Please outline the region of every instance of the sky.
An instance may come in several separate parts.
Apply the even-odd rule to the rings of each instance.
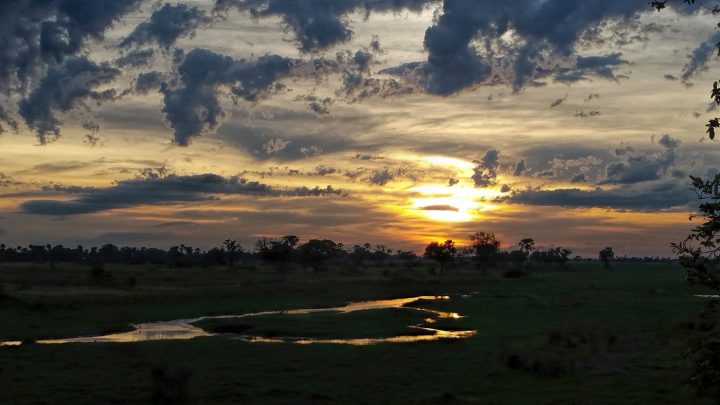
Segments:
[[[494,232],[505,249],[530,236],[540,245],[569,247],[577,255],[594,256],[607,245],[618,254],[672,256],[670,243],[682,240],[694,224],[687,219],[698,199],[689,188],[688,175],[711,176],[718,172],[720,148],[704,134],[704,124],[717,113],[708,95],[718,67],[713,48],[720,40],[716,17],[698,4],[690,6],[676,0],[658,13],[644,0],[611,1],[529,0],[203,0],[172,2],[133,0],[11,0],[0,3],[0,241],[13,246],[29,244],[168,246],[180,244],[209,248],[230,237],[249,249],[259,236],[299,235],[301,239],[328,238],[349,245],[366,242],[419,251],[430,241],[452,239],[463,245],[473,231]]]

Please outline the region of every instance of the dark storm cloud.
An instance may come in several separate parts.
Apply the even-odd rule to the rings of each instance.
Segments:
[[[599,24],[612,19],[621,20],[630,18],[647,8],[645,3],[606,0],[587,2],[564,0],[551,1],[527,0],[504,2],[489,0],[445,0],[442,13],[434,25],[426,31],[424,42],[428,55],[427,61],[414,67],[403,65],[408,77],[415,80],[430,93],[444,95],[451,94],[482,83],[504,81],[510,83],[517,90],[538,79],[552,75],[561,81],[577,81],[591,74],[616,80],[615,68],[625,63],[618,53],[596,56],[577,55],[576,45],[582,37],[583,43],[602,42],[598,31],[593,29]],[[512,43],[503,42],[502,37],[511,32],[518,38]]]
[[[666,182],[662,181],[640,186],[632,186],[628,185],[612,189],[597,188],[592,190],[586,190],[574,188],[550,190],[537,190],[533,189],[517,192],[503,201],[530,205],[551,206],[559,206],[569,208],[592,208],[596,207],[623,210],[651,211],[681,207],[686,207],[698,198],[684,183]]]
[[[117,1],[113,0],[9,0],[0,2],[0,94],[12,98],[16,96],[28,97],[20,102],[19,112],[29,126],[36,131],[40,144],[55,138],[60,134],[59,121],[55,116],[54,111],[67,111],[86,98],[103,99],[110,95],[93,91],[97,85],[109,83],[118,74],[106,65],[92,62],[80,55],[88,39],[102,39],[105,31],[124,15],[136,8],[140,0]]]
[[[26,99],[22,100],[19,105],[19,111],[29,127],[34,129],[41,144],[54,140],[60,135],[60,120],[55,116],[56,111],[67,112],[78,104],[87,99],[97,102],[113,99],[116,95],[114,90],[96,91],[99,86],[110,83],[120,72],[106,64],[97,64],[83,57],[70,57],[59,67],[51,67],[44,77]]]
[[[0,93],[26,93],[31,85],[38,80],[47,66],[53,66],[63,63],[67,57],[76,55],[83,47],[88,38],[101,39],[105,31],[122,16],[136,8],[141,0],[127,0],[123,1],[111,0],[7,0],[0,3]]]
[[[70,201],[50,200],[31,200],[20,205],[25,213],[44,215],[68,215],[85,214],[144,205],[154,205],[216,200],[218,195],[294,196],[300,197],[330,195],[344,195],[344,193],[329,186],[325,188],[312,188],[302,187],[286,190],[277,189],[265,184],[238,177],[224,177],[213,174],[202,174],[198,175],[171,175],[164,177],[139,178],[120,181],[111,187],[103,188],[54,187],[51,191],[65,193],[80,196]]]
[[[148,20],[140,24],[125,38],[121,41],[120,46],[125,47],[136,45],[144,45],[152,42],[156,43],[165,49],[169,49],[180,37],[187,36],[192,36],[197,28],[202,25],[210,22],[210,18],[206,16],[204,12],[196,7],[189,7],[184,4],[171,5],[166,3],[159,9],[154,12]]]
[[[254,60],[239,59],[239,60],[204,49],[196,48],[187,54],[178,68],[180,82],[177,87],[164,86],[161,90],[164,95],[164,112],[168,124],[173,128],[175,144],[187,146],[192,138],[217,128],[224,114],[218,98],[218,90],[220,86],[228,87],[234,96],[252,102],[257,101],[266,95],[276,84],[277,80],[290,74],[291,69],[296,65],[297,61],[275,55],[266,55]]]
[[[345,17],[349,13],[357,11],[365,11],[366,15],[372,12],[397,11],[405,10],[420,11],[428,4],[438,2],[438,0],[283,0],[216,0],[215,11],[222,11],[235,6],[239,11],[247,11],[256,18],[262,18],[276,16],[281,17],[286,27],[293,31],[300,50],[306,52],[322,50],[347,41],[352,38],[353,33]]]

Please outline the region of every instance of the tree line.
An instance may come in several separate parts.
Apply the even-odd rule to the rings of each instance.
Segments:
[[[415,251],[393,250],[384,245],[367,243],[346,248],[342,243],[327,239],[310,239],[303,243],[298,236],[290,235],[279,237],[260,237],[251,250],[244,249],[237,240],[227,239],[218,246],[205,250],[183,244],[166,249],[147,247],[133,247],[105,244],[99,247],[66,247],[62,245],[33,245],[13,247],[0,243],[0,262],[52,262],[146,264],[159,264],[175,266],[233,266],[240,261],[262,261],[272,266],[280,272],[288,272],[293,264],[300,264],[318,271],[326,270],[330,265],[342,265],[352,268],[358,268],[371,266],[380,267],[389,262],[410,268],[428,261],[437,263],[441,274],[452,265],[463,266],[472,265],[482,271],[499,266],[524,267],[537,263],[564,266],[569,260],[587,260],[578,256],[572,257],[572,250],[561,247],[537,247],[533,238],[525,238],[519,241],[514,250],[502,250],[500,242],[492,232],[477,232],[469,236],[470,246],[458,247],[452,239],[444,242],[430,242],[419,256]],[[617,260],[611,247],[600,250],[597,259],[609,267],[611,261]],[[624,258],[625,260],[660,261],[670,259],[654,257]]]

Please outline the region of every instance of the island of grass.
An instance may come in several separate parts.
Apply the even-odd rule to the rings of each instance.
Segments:
[[[363,310],[344,313],[335,311],[304,314],[277,314],[238,318],[205,319],[192,324],[211,333],[223,334],[228,333],[270,338],[279,337],[327,339],[346,339],[387,338],[401,336],[431,335],[435,332],[410,327],[414,325],[423,324],[429,313],[412,309],[389,308],[387,309]]]

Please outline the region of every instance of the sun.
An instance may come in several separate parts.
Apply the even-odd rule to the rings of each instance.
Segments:
[[[421,195],[410,200],[410,210],[416,215],[420,215],[431,220],[441,222],[468,222],[478,219],[483,212],[495,209],[498,205],[488,202],[501,194],[497,191],[488,189],[478,189],[461,185],[450,186],[446,185],[425,185],[412,188],[410,191]]]

